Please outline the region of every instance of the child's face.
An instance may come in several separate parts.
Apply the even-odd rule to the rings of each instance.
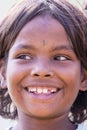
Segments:
[[[19,111],[23,114],[25,113],[30,116],[45,118],[55,117],[63,115],[69,112],[70,108],[76,97],[81,86],[81,78],[82,80],[80,62],[77,58],[73,50],[72,44],[63,27],[58,21],[49,16],[46,16],[43,18],[39,16],[30,21],[28,24],[26,24],[19,34],[14,44],[10,50],[9,53],[7,66],[6,75],[7,80],[7,84],[11,98],[15,103]]]

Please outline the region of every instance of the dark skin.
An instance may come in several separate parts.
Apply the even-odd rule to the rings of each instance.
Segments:
[[[67,118],[63,116],[63,117],[52,119],[48,120],[50,119],[47,120],[35,119],[26,115],[25,117],[25,121],[24,119],[24,115],[23,117],[18,117],[22,119],[20,120],[19,118],[20,122],[19,125],[18,125],[14,128],[12,129],[14,130],[18,130],[19,128],[23,130],[26,130],[24,129],[29,130],[40,130],[38,129],[47,130],[61,130],[59,129],[63,130],[67,130],[67,128],[73,130],[77,129],[76,128],[76,126],[71,124],[70,122]],[[63,124],[64,122],[64,126]]]
[[[79,90],[84,90],[85,86],[84,80],[84,75],[81,71],[81,65],[74,51],[70,40],[64,29],[64,27],[56,20],[50,16],[44,16],[44,20],[42,17],[38,16],[31,21],[23,27],[16,40],[9,52],[8,58],[8,62],[6,67],[6,71],[5,75],[1,74],[5,76],[7,83],[8,90],[11,97],[17,108],[18,112],[18,119],[16,127],[13,128],[13,130],[39,130],[37,129],[44,130],[76,130],[75,125],[71,123],[68,119],[68,114],[72,105],[76,98],[78,94]],[[13,67],[12,71],[9,70]],[[43,27],[45,26],[46,28]]]

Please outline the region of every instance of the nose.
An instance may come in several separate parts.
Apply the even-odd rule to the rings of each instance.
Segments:
[[[54,73],[51,69],[50,65],[47,66],[46,64],[46,66],[41,64],[38,64],[34,66],[31,72],[31,76],[38,77],[53,77]]]

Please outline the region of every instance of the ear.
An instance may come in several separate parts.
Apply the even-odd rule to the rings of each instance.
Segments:
[[[82,77],[80,90],[82,91],[86,91],[87,89],[87,70],[83,70],[82,73]]]
[[[6,81],[6,64],[4,60],[0,60],[0,86],[2,89],[7,88]]]

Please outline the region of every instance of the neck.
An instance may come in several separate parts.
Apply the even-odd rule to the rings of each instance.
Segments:
[[[44,130],[75,130],[75,125],[70,122],[67,117],[67,115],[59,117],[52,119],[53,118],[49,119],[38,119],[30,117],[26,115],[23,115],[19,116],[19,117],[17,126],[12,130],[20,130],[18,129],[23,130],[39,130],[37,129]]]

